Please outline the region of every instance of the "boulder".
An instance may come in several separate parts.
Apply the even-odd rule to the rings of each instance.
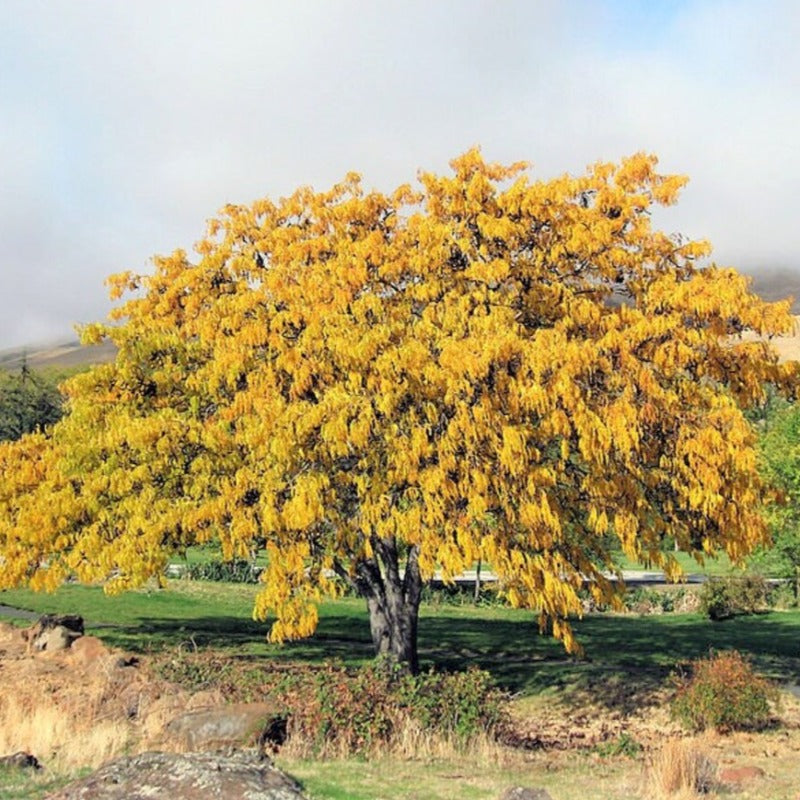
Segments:
[[[163,742],[167,749],[183,752],[209,750],[228,747],[264,745],[263,737],[274,725],[276,720],[281,718],[273,706],[263,703],[235,703],[185,712],[174,718],[164,727]]]
[[[74,661],[87,665],[94,664],[100,662],[107,662],[111,655],[110,652],[100,639],[94,636],[83,636],[74,641],[71,647],[71,655]]]
[[[77,615],[42,615],[34,625],[22,632],[23,637],[27,643],[27,651],[47,651],[51,652],[65,649],[70,647],[73,641],[83,636],[84,630],[83,618]]]
[[[0,768],[34,769],[35,770],[41,769],[41,765],[36,757],[26,752],[21,751],[10,755],[0,757]]]
[[[64,650],[70,648],[75,638],[80,635],[62,626],[58,626],[42,631],[36,638],[33,643],[33,649],[39,651],[45,651],[49,653]]]
[[[305,797],[297,783],[266,761],[260,760],[254,752],[241,752],[228,755],[209,753],[173,754],[150,752],[131,757],[120,758],[107,764],[91,775],[69,785],[49,796],[47,800],[151,800],[155,798],[168,798],[173,800],[301,800]]]

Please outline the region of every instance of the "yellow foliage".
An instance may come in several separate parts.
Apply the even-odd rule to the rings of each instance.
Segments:
[[[136,291],[113,315],[122,325],[87,327],[86,341],[109,337],[119,348],[117,361],[68,382],[69,412],[50,434],[0,446],[0,530],[1,588],[22,583],[49,589],[70,572],[120,590],[160,573],[170,552],[218,535],[225,555],[236,555],[266,540],[271,562],[254,613],[259,619],[274,614],[273,640],[308,635],[316,625],[315,603],[338,590],[328,570],[353,579],[387,547],[414,555],[424,580],[437,568],[450,577],[480,557],[489,559],[514,605],[533,607],[570,650],[578,649],[566,618],[581,611],[577,591],[588,578],[597,600],[613,601],[616,588],[599,572],[609,561],[607,536],[617,536],[626,552],[660,560],[660,540],[666,533],[697,555],[722,549],[738,560],[766,538],[759,510],[765,493],[755,469],[754,436],[741,411],[761,398],[766,381],[795,392],[798,365],[779,365],[770,345],[737,340],[747,330],[767,337],[791,329],[788,303],[763,303],[734,270],[696,265],[709,251],[705,242],[682,242],[650,228],[651,205],[674,203],[685,178],[657,174],[655,157],[640,153],[617,164],[598,163],[583,176],[532,181],[525,164],[489,165],[475,148],[452,161],[452,175],[421,174],[421,191],[364,192],[355,173],[325,193],[302,188],[286,199],[227,207],[211,222],[194,261],[182,250],[155,259],[152,275],[121,274],[109,280],[113,297]]]

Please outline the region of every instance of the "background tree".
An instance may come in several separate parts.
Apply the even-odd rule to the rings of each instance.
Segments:
[[[540,625],[578,651],[567,617],[582,612],[579,591],[586,580],[597,602],[617,602],[621,591],[601,570],[614,565],[606,534],[613,533],[629,557],[651,559],[676,575],[679,566],[660,547],[665,534],[699,558],[723,549],[737,562],[768,536],[759,511],[765,492],[756,467],[755,436],[741,410],[759,401],[766,381],[791,392],[797,381],[796,365],[780,365],[768,343],[738,341],[736,335],[751,330],[767,337],[792,328],[788,302],[764,304],[735,271],[694,265],[710,248],[651,229],[650,207],[673,202],[685,179],[657,174],[655,158],[639,154],[618,164],[597,164],[583,176],[531,182],[523,165],[488,165],[475,149],[452,161],[453,175],[421,174],[419,192],[405,185],[389,195],[364,192],[355,174],[323,194],[303,187],[287,199],[226,207],[197,246],[196,261],[182,251],[156,259],[153,275],[113,277],[112,296],[135,293],[114,315],[123,325],[88,327],[86,341],[110,337],[119,349],[117,360],[70,381],[68,412],[47,441],[37,438],[0,453],[0,461],[27,465],[0,496],[0,550],[7,564],[0,582],[52,587],[70,572],[120,590],[161,572],[171,551],[218,536],[225,556],[245,555],[255,541],[265,541],[268,560],[254,615],[274,615],[273,640],[309,635],[316,628],[316,603],[347,582],[366,599],[375,651],[417,668],[416,635],[421,586],[438,568],[448,580],[480,558],[492,565],[511,604],[538,609]]]
[[[59,420],[62,414],[62,397],[58,389],[57,381],[49,377],[31,370],[24,360],[18,372],[7,372],[0,370],[0,440],[15,440],[26,434],[46,428]]]
[[[768,482],[780,491],[784,502],[770,506],[768,517],[772,538],[770,545],[757,550],[752,563],[771,575],[791,580],[796,603],[800,597],[800,408],[794,404],[786,406],[778,406],[764,420],[761,441],[763,472]]]

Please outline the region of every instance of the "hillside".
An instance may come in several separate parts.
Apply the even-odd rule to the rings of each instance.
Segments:
[[[42,346],[22,347],[0,350],[0,369],[14,370],[19,368],[25,360],[31,368],[37,369],[46,368],[67,369],[112,361],[115,357],[116,349],[110,342],[104,342],[100,345],[88,347],[82,346],[76,339]]]

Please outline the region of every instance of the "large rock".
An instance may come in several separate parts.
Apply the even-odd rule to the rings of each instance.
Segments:
[[[32,626],[21,633],[27,644],[27,652],[40,651],[53,652],[69,648],[73,642],[84,634],[84,625],[82,617],[75,615],[44,615]]]
[[[305,797],[297,783],[266,761],[260,761],[251,751],[225,755],[207,753],[175,754],[151,752],[135,756],[118,759],[104,766],[96,772],[48,796],[48,800],[153,800],[158,797],[173,800],[301,800]]]
[[[282,718],[271,705],[263,703],[238,703],[191,711],[180,714],[166,725],[162,734],[164,749],[180,751],[196,751],[211,750],[241,745],[248,746],[265,745],[271,731],[275,731],[276,721]],[[282,741],[273,743],[282,745]]]
[[[765,771],[759,767],[747,765],[749,766],[731,766],[723,768],[719,771],[718,778],[719,782],[734,786],[765,776]]]

